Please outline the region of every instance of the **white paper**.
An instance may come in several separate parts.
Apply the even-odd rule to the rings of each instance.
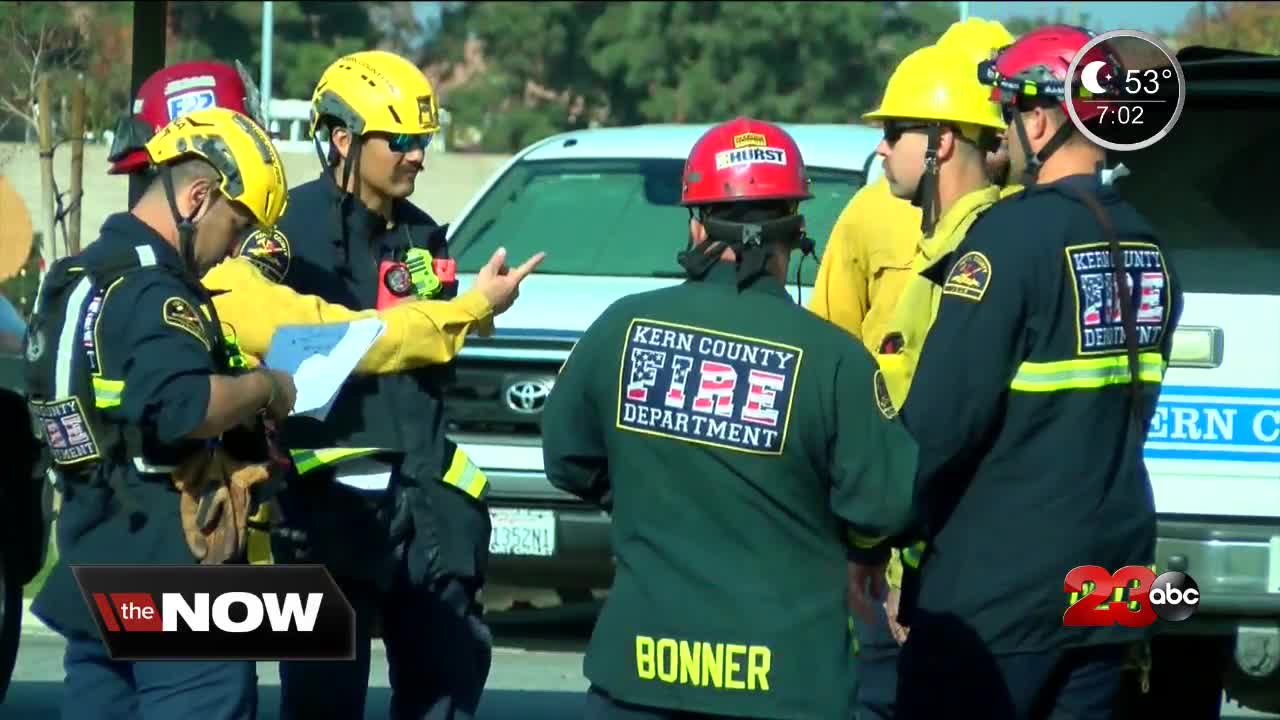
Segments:
[[[335,480],[342,484],[359,490],[372,491],[386,489],[389,485],[392,472],[392,465],[365,458],[358,458],[340,463],[335,467]]]
[[[297,397],[293,414],[324,420],[328,413],[342,385],[385,328],[384,322],[376,317],[345,323],[313,325],[281,326],[274,334],[265,359],[266,367],[288,372],[293,378],[297,391]]]

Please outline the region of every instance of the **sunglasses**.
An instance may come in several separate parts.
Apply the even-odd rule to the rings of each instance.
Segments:
[[[904,123],[891,121],[886,123],[883,128],[884,140],[891,148],[908,132],[917,132],[926,130],[931,126],[926,123]]]
[[[388,143],[389,147],[393,152],[402,153],[406,153],[420,149],[424,151],[428,148],[435,133],[409,134],[405,134],[400,134],[388,136]]]

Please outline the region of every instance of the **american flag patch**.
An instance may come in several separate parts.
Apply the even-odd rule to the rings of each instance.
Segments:
[[[631,323],[624,343],[618,392],[617,428],[625,430],[749,453],[781,455],[785,444],[796,378],[803,350],[761,339],[639,318]]]
[[[1158,348],[1162,342],[1169,314],[1168,283],[1164,257],[1159,247],[1151,243],[1121,242],[1130,295],[1124,299],[1114,271],[1110,247],[1106,242],[1066,247],[1067,273],[1075,296],[1077,350],[1080,355],[1102,354],[1126,350],[1126,340],[1122,311],[1123,303],[1127,301],[1134,309],[1139,349]]]

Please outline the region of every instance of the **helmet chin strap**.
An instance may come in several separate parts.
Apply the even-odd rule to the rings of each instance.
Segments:
[[[1038,153],[1033,153],[1030,149],[1030,144],[1021,113],[1015,110],[1013,117],[1013,123],[1021,144],[1026,161],[1023,171],[1022,184],[1028,186],[1036,184],[1039,173],[1045,161],[1071,137],[1075,130],[1071,122],[1064,122],[1054,133]]]
[[[337,226],[339,230],[334,239],[335,249],[341,256],[336,269],[341,272],[347,272],[350,267],[350,247],[346,240],[344,204],[352,200],[352,194],[358,200],[361,180],[359,174],[355,172],[355,185],[352,193],[345,190],[351,181],[354,167],[358,166],[362,144],[360,137],[352,134],[352,140],[347,158],[343,162],[343,169],[341,183],[336,179],[322,148],[318,137],[313,136],[313,143],[326,175],[338,188],[337,199],[334,205]],[[330,131],[330,143],[332,143],[332,131]]]
[[[911,201],[913,205],[920,208],[922,212],[921,231],[926,236],[930,236],[938,221],[938,212],[941,204],[940,193],[938,160],[937,158],[940,146],[940,128],[933,126],[926,129],[927,143],[924,160],[924,170]]]
[[[162,165],[159,174],[164,187],[166,197],[175,221],[178,235],[179,251],[184,267],[196,277],[200,275],[198,267],[195,250],[195,232],[194,219],[199,210],[197,206],[189,216],[184,217],[180,211],[177,204],[171,169],[170,165]]]

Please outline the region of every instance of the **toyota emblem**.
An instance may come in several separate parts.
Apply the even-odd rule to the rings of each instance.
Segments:
[[[519,380],[508,386],[505,395],[507,406],[513,411],[523,414],[536,414],[542,411],[551,392],[553,381],[545,379]]]

